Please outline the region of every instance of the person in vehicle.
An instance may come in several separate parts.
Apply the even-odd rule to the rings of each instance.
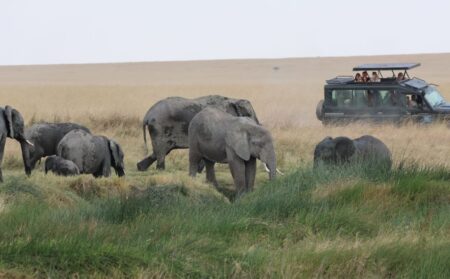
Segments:
[[[372,72],[372,75],[371,82],[379,82],[381,81],[379,77],[377,72]]]
[[[359,83],[363,82],[362,77],[360,73],[357,73],[355,76],[355,77],[354,81],[358,83]]]
[[[416,95],[410,95],[412,96],[408,96],[408,107],[411,108],[417,108],[418,104],[417,103],[417,99]]]
[[[401,72],[399,73],[398,73],[397,77],[397,81],[400,81],[405,80],[404,74]]]
[[[366,71],[365,70],[362,74],[362,78],[363,82],[370,82],[370,78],[368,72]]]

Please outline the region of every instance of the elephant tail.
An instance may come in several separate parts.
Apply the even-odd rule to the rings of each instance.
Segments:
[[[147,126],[145,122],[142,127],[144,142],[145,148],[148,152],[147,144],[146,131],[146,126]]]

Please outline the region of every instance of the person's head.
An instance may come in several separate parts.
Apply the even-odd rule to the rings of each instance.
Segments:
[[[358,81],[362,79],[360,78],[362,78],[360,73],[357,73],[355,76],[355,80]]]
[[[399,74],[398,72],[397,79],[399,80],[403,80],[404,78],[404,76],[402,72],[400,72]]]
[[[377,72],[372,72],[372,76],[378,78],[378,76]]]
[[[369,76],[367,71],[365,71],[362,73],[363,77],[368,77]]]

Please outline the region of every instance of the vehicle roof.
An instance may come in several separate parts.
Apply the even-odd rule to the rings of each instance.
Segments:
[[[409,70],[417,67],[421,65],[420,63],[386,63],[384,64],[365,64],[357,66],[353,68],[353,71],[359,71],[378,70]]]
[[[421,79],[417,78],[407,79],[400,81],[398,81],[394,78],[382,78],[380,82],[376,82],[360,83],[354,82],[353,78],[349,76],[338,76],[338,77],[325,81],[327,82],[327,86],[332,88],[335,86],[340,86],[338,87],[344,86],[349,88],[353,88],[358,87],[358,88],[365,87],[370,88],[382,86],[397,86],[408,87],[413,89],[420,90],[426,88],[429,84],[425,81]]]

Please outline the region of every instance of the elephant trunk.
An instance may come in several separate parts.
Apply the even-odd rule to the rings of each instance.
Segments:
[[[22,156],[24,164],[25,173],[29,176],[31,175],[31,164],[29,148],[30,144],[27,140],[24,139],[20,140],[20,141]]]
[[[276,164],[276,158],[274,150],[273,145],[269,144],[271,145],[267,145],[261,150],[260,159],[267,167],[269,171],[269,179],[271,180],[276,178],[277,169]]]

